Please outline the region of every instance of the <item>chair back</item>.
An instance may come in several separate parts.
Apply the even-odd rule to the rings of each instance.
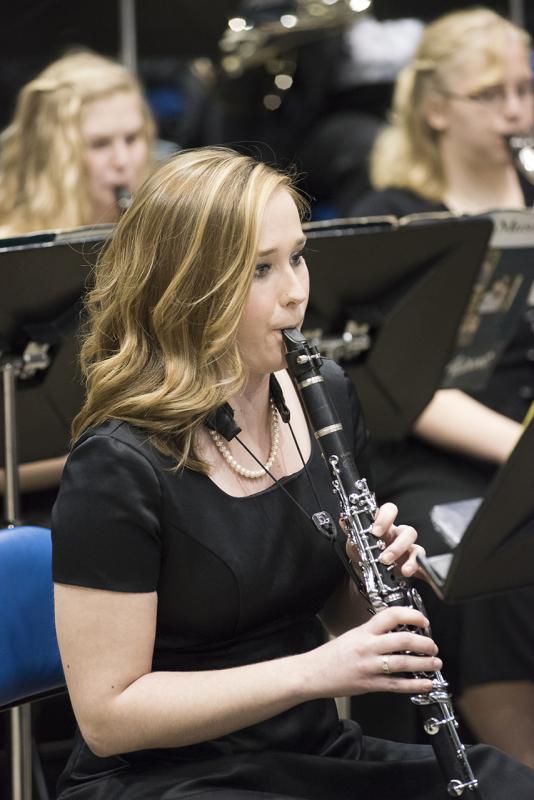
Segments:
[[[0,530],[0,710],[33,700],[64,688],[65,682],[55,633],[52,578],[51,571],[51,536],[49,530],[41,527],[20,526],[15,528]]]

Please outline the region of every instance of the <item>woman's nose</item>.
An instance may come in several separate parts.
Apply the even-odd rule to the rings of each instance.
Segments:
[[[112,154],[112,161],[113,165],[119,168],[124,168],[128,163],[128,148],[126,143],[122,140],[118,140],[113,143]]]
[[[307,284],[302,281],[304,276],[295,271],[294,267],[290,266],[288,270],[283,292],[284,303],[287,305],[299,305],[307,300]]]
[[[524,96],[514,89],[508,88],[504,96],[503,110],[506,118],[519,119],[530,113],[532,115],[532,108],[533,104],[532,99],[532,95]]]

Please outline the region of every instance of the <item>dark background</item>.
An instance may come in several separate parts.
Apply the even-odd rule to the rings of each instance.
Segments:
[[[119,0],[18,0],[3,5],[0,21],[0,127],[4,127],[11,115],[16,94],[19,88],[48,63],[73,46],[81,45],[114,57],[119,55]],[[217,58],[219,38],[225,28],[228,17],[238,14],[241,4],[238,0],[137,0],[136,9],[139,59],[144,60],[168,58],[182,60],[200,56]],[[380,20],[414,16],[427,22],[445,12],[472,6],[473,2],[429,0],[374,0],[369,11]],[[528,30],[534,33],[534,3],[525,2],[525,23]],[[484,3],[504,15],[509,15],[510,1]],[[276,3],[277,8],[291,10],[291,1]]]
[[[112,0],[24,0],[19,0],[3,7],[0,31],[0,51],[5,62],[14,61],[34,62],[38,69],[62,53],[64,49],[77,43],[85,45],[109,55],[117,55],[119,1]],[[241,5],[240,0],[137,0],[138,40],[140,57],[214,55],[217,51],[217,42],[226,25],[227,18],[237,13]],[[428,21],[446,12],[478,5],[489,6],[504,15],[508,15],[511,3],[505,0],[499,2],[477,3],[454,0],[447,2],[438,0],[374,0],[369,10],[380,20],[404,17],[415,17]],[[527,29],[532,33],[534,25],[534,4],[528,1],[524,3]],[[276,3],[281,10],[286,6],[290,10],[292,3]]]
[[[242,15],[258,19],[293,12],[296,0],[136,0],[138,72],[157,121],[161,138],[184,148],[224,143],[285,167],[293,163],[304,177],[302,187],[312,198],[312,212],[315,219],[346,214],[352,200],[368,189],[367,160],[373,137],[387,115],[394,83],[339,85],[338,77],[349,56],[343,36],[339,31],[304,36],[296,34],[294,47],[288,35],[279,39],[281,53],[295,63],[294,82],[290,91],[280,93],[283,103],[275,112],[266,109],[262,99],[272,91],[274,77],[261,65],[249,69],[239,78],[228,78],[219,68],[219,41],[231,16]],[[110,57],[120,58],[119,0],[20,0],[3,8],[0,20],[0,130],[10,122],[18,90],[46,65],[74,47],[87,47]],[[369,12],[379,20],[414,17],[426,22],[444,13],[474,6],[474,2],[444,2],[437,0],[373,0]],[[534,34],[534,2],[524,2],[525,26]],[[512,0],[483,4],[507,16],[515,4]],[[208,72],[200,75],[196,63],[197,58],[208,64]]]

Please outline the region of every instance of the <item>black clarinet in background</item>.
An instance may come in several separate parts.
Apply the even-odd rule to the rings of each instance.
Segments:
[[[117,186],[115,189],[115,193],[116,201],[119,211],[119,215],[122,215],[130,206],[132,202],[132,195],[129,189],[125,186]]]
[[[288,370],[300,396],[304,408],[330,471],[334,491],[340,503],[341,515],[347,534],[356,547],[359,555],[359,563],[356,568],[349,560],[345,549],[346,535],[338,530],[330,516],[322,510],[312,517],[318,530],[330,539],[351,577],[369,603],[371,612],[376,613],[391,606],[405,606],[424,611],[422,600],[416,590],[405,580],[398,580],[390,568],[377,561],[384,545],[371,531],[377,508],[373,494],[369,490],[366,480],[360,477],[336,411],[327,391],[320,369],[322,360],[317,348],[310,345],[299,330],[283,330],[283,337],[286,345]],[[429,736],[438,762],[445,779],[447,792],[451,797],[460,797],[466,789],[472,799],[481,800],[478,786],[457,731],[458,724],[455,717],[447,684],[440,671],[430,673],[414,673],[414,677],[432,679],[434,688],[430,693],[413,695],[410,700],[417,706],[422,717],[424,729]],[[429,631],[420,630],[421,635],[430,635]]]

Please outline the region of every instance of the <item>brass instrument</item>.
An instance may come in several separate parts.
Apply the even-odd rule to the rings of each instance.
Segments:
[[[261,14],[250,12],[244,2],[242,14],[231,18],[219,44],[221,52],[221,68],[228,77],[237,77],[247,70],[259,65],[263,65],[271,59],[279,59],[288,51],[297,46],[323,37],[329,33],[341,30],[351,24],[371,6],[370,0],[294,0],[285,11],[275,4],[270,14],[266,8]]]

